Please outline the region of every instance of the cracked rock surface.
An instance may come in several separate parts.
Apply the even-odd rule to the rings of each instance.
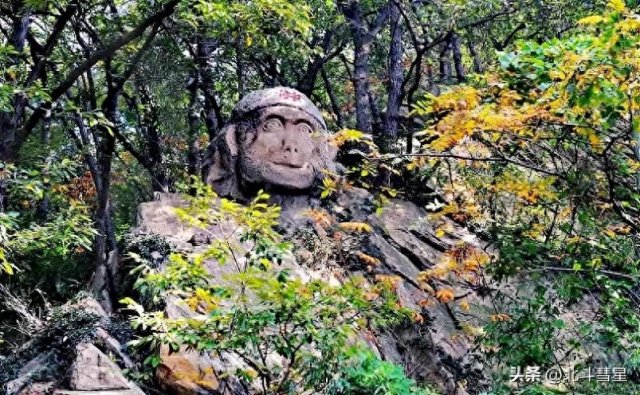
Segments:
[[[448,305],[433,305],[427,312],[420,303],[430,296],[417,282],[419,272],[434,266],[444,251],[460,242],[479,244],[472,235],[460,227],[452,226],[455,230],[440,238],[436,237],[434,228],[426,219],[428,213],[411,202],[397,199],[390,202],[379,216],[371,204],[372,195],[361,189],[353,188],[346,191],[334,202],[324,208],[341,221],[361,221],[372,225],[373,231],[362,238],[358,246],[381,261],[372,273],[356,265],[342,265],[327,255],[324,260],[317,260],[323,252],[309,247],[309,243],[301,239],[300,235],[313,239],[312,244],[321,247],[327,235],[304,215],[306,209],[319,207],[320,203],[309,198],[302,205],[298,196],[294,204],[288,204],[286,197],[273,197],[283,207],[282,220],[282,233],[284,238],[294,243],[296,259],[288,259],[282,263],[302,278],[321,278],[331,281],[341,281],[354,274],[372,279],[376,275],[393,275],[401,278],[397,291],[402,304],[425,316],[424,322],[395,328],[376,334],[371,346],[385,359],[398,363],[416,380],[436,385],[444,394],[461,395],[470,392],[479,393],[485,386],[482,369],[471,352],[471,343],[463,336],[459,336],[461,322],[469,318],[460,316]],[[164,356],[157,377],[167,389],[187,394],[245,394],[247,389],[239,385],[234,386],[216,377],[214,372],[237,365],[238,361],[230,355],[225,361],[187,352]],[[185,203],[179,196],[166,194],[155,201],[142,204],[139,209],[137,234],[153,234],[160,235],[183,251],[197,252],[202,246],[193,242],[199,231],[179,222],[173,213],[175,207],[184,207]],[[213,281],[232,269],[231,265],[221,265],[212,259],[205,263]],[[189,316],[189,312],[168,303],[166,314],[171,317]],[[461,382],[474,384],[462,390]]]

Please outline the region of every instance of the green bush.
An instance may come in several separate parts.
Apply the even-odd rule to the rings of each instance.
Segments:
[[[353,278],[338,286],[316,279],[302,280],[280,265],[291,252],[291,244],[282,242],[275,230],[280,208],[268,204],[268,196],[262,193],[246,206],[224,199],[213,205],[216,197],[211,188],[200,185],[198,196],[190,199],[190,207],[177,210],[182,219],[206,232],[212,227],[233,220],[235,230],[223,236],[217,235],[209,247],[199,254],[187,257],[176,253],[170,255],[168,264],[162,270],[144,263],[136,270],[142,274],[135,286],[146,298],[156,303],[169,297],[177,298],[179,303],[193,310],[194,317],[166,317],[163,311],[146,312],[144,307],[130,298],[122,301],[138,314],[133,320],[134,328],[146,330],[147,335],[132,342],[139,347],[148,347],[152,352],[145,362],[154,368],[161,362],[158,352],[161,345],[168,345],[173,352],[185,347],[207,353],[233,352],[245,362],[246,369],[220,373],[233,374],[259,386],[262,394],[296,394],[309,390],[322,391],[340,377],[343,389],[353,388],[353,392],[334,393],[363,393],[353,384],[359,374],[369,377],[380,374],[379,381],[362,384],[367,386],[381,384],[398,394],[413,387],[412,382],[404,376],[400,367],[377,360],[369,353],[364,353],[365,360],[358,360],[355,353],[344,355],[360,329],[375,329],[400,323],[409,318],[409,311],[400,306],[391,281],[387,279],[370,285],[360,278]],[[204,262],[213,258],[223,265],[232,265],[232,272],[213,285]],[[346,362],[350,368],[341,374]],[[421,394],[425,392],[403,392]]]
[[[418,387],[414,381],[408,378],[400,366],[380,359],[370,350],[360,347],[352,347],[345,353],[346,361],[338,379],[331,383],[327,391],[327,395],[436,395],[433,390]]]

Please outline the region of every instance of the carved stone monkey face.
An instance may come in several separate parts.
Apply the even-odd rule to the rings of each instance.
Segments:
[[[243,182],[255,185],[270,185],[297,190],[310,188],[316,180],[317,174],[323,170],[318,166],[324,164],[323,155],[325,151],[326,137],[321,132],[320,125],[308,114],[296,108],[285,106],[274,106],[262,109],[257,112],[253,125],[245,125],[239,130],[238,137],[240,141],[239,160],[239,168]]]
[[[248,197],[257,189],[297,194],[304,193],[323,179],[325,170],[334,171],[337,149],[331,145],[321,113],[305,95],[293,89],[280,87],[251,92],[237,104],[232,115],[232,119],[211,144],[210,153],[205,163],[204,174],[205,181],[213,187],[219,195],[240,198]]]

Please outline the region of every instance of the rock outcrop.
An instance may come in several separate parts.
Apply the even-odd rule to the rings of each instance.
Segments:
[[[289,259],[282,263],[303,278],[324,278],[328,281],[341,281],[353,275],[364,275],[372,280],[379,275],[399,276],[397,292],[402,303],[424,317],[424,321],[378,334],[372,344],[383,358],[399,363],[418,381],[436,384],[444,394],[465,394],[462,383],[473,383],[476,390],[483,387],[482,366],[473,357],[468,339],[460,335],[460,326],[471,319],[466,316],[459,316],[447,304],[437,304],[426,309],[422,302],[433,297],[416,282],[420,272],[434,266],[445,251],[463,240],[467,243],[477,243],[473,236],[463,231],[438,238],[426,218],[426,212],[410,202],[399,200],[391,201],[380,217],[373,213],[372,196],[366,191],[353,188],[333,204],[332,210],[346,219],[371,223],[374,229],[359,242],[358,249],[366,251],[381,262],[372,269],[360,264],[341,268],[329,255],[324,259],[320,259],[326,235],[319,234],[303,211],[289,212],[288,218],[297,224],[294,228],[287,224],[286,238],[295,242],[296,259]],[[190,352],[181,352],[173,354],[164,353],[157,377],[164,387],[181,394],[228,393],[220,390],[225,381],[215,375],[227,369],[238,361],[223,361]],[[197,253],[202,247],[193,244],[200,230],[180,223],[174,213],[175,208],[185,206],[184,201],[175,195],[162,195],[159,200],[140,205],[138,234],[160,235],[183,251]],[[214,282],[234,270],[230,265],[220,265],[214,260],[207,260],[206,265]],[[189,316],[189,310],[168,302],[166,315],[173,318]],[[236,382],[234,386],[244,391],[244,387]],[[218,230],[210,229],[213,235]],[[334,248],[327,243],[324,247]]]
[[[319,111],[302,93],[286,88],[273,88],[248,94],[234,109],[232,120],[211,146],[203,178],[222,196],[244,201],[261,188],[272,196],[272,201],[282,206],[281,229],[283,236],[295,244],[295,257],[281,263],[301,278],[322,278],[332,282],[344,281],[354,275],[363,276],[373,282],[379,276],[393,276],[399,279],[397,293],[402,304],[416,312],[417,322],[376,334],[369,343],[384,359],[399,363],[414,379],[436,385],[444,394],[476,393],[483,388],[482,367],[472,356],[469,339],[460,335],[460,327],[474,315],[459,316],[448,304],[435,304],[427,309],[425,301],[433,298],[434,290],[417,282],[421,272],[434,268],[444,253],[456,245],[478,245],[478,241],[470,234],[450,222],[448,234],[437,238],[435,226],[429,222],[427,212],[409,201],[393,200],[376,216],[372,194],[362,189],[350,188],[340,192],[329,202],[314,198],[313,190],[328,171],[333,173],[339,166],[334,162],[336,154]],[[243,394],[252,392],[241,381],[230,377],[220,378],[218,373],[242,364],[232,356],[215,357],[183,351],[174,354],[164,353],[156,377],[166,392],[184,394]],[[234,224],[220,224],[206,231],[208,240],[201,240],[200,231],[181,223],[174,210],[186,204],[180,197],[166,194],[140,206],[136,234],[160,236],[187,254],[196,253],[227,226],[233,228]],[[363,222],[372,226],[372,231],[338,247],[333,241],[331,231],[318,225],[308,215],[308,209],[323,210],[332,222]],[[219,281],[233,268],[210,259],[205,265],[213,282]],[[167,301],[166,316],[174,318],[189,316],[192,312]],[[357,258],[360,250],[378,264],[366,265]],[[339,249],[344,259],[335,259]]]
[[[131,367],[131,362],[124,352],[124,346],[107,332],[113,323],[98,302],[91,298],[85,298],[54,310],[45,329],[30,342],[1,364],[1,373],[10,379],[3,385],[5,395],[43,395],[47,394],[62,395],[144,395],[143,391],[125,377],[121,368]]]

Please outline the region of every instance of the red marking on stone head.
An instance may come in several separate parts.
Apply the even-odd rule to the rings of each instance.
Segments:
[[[284,91],[280,91],[279,96],[280,98],[287,99],[294,101],[298,101],[301,99],[301,95],[295,92],[291,91],[283,90]]]

